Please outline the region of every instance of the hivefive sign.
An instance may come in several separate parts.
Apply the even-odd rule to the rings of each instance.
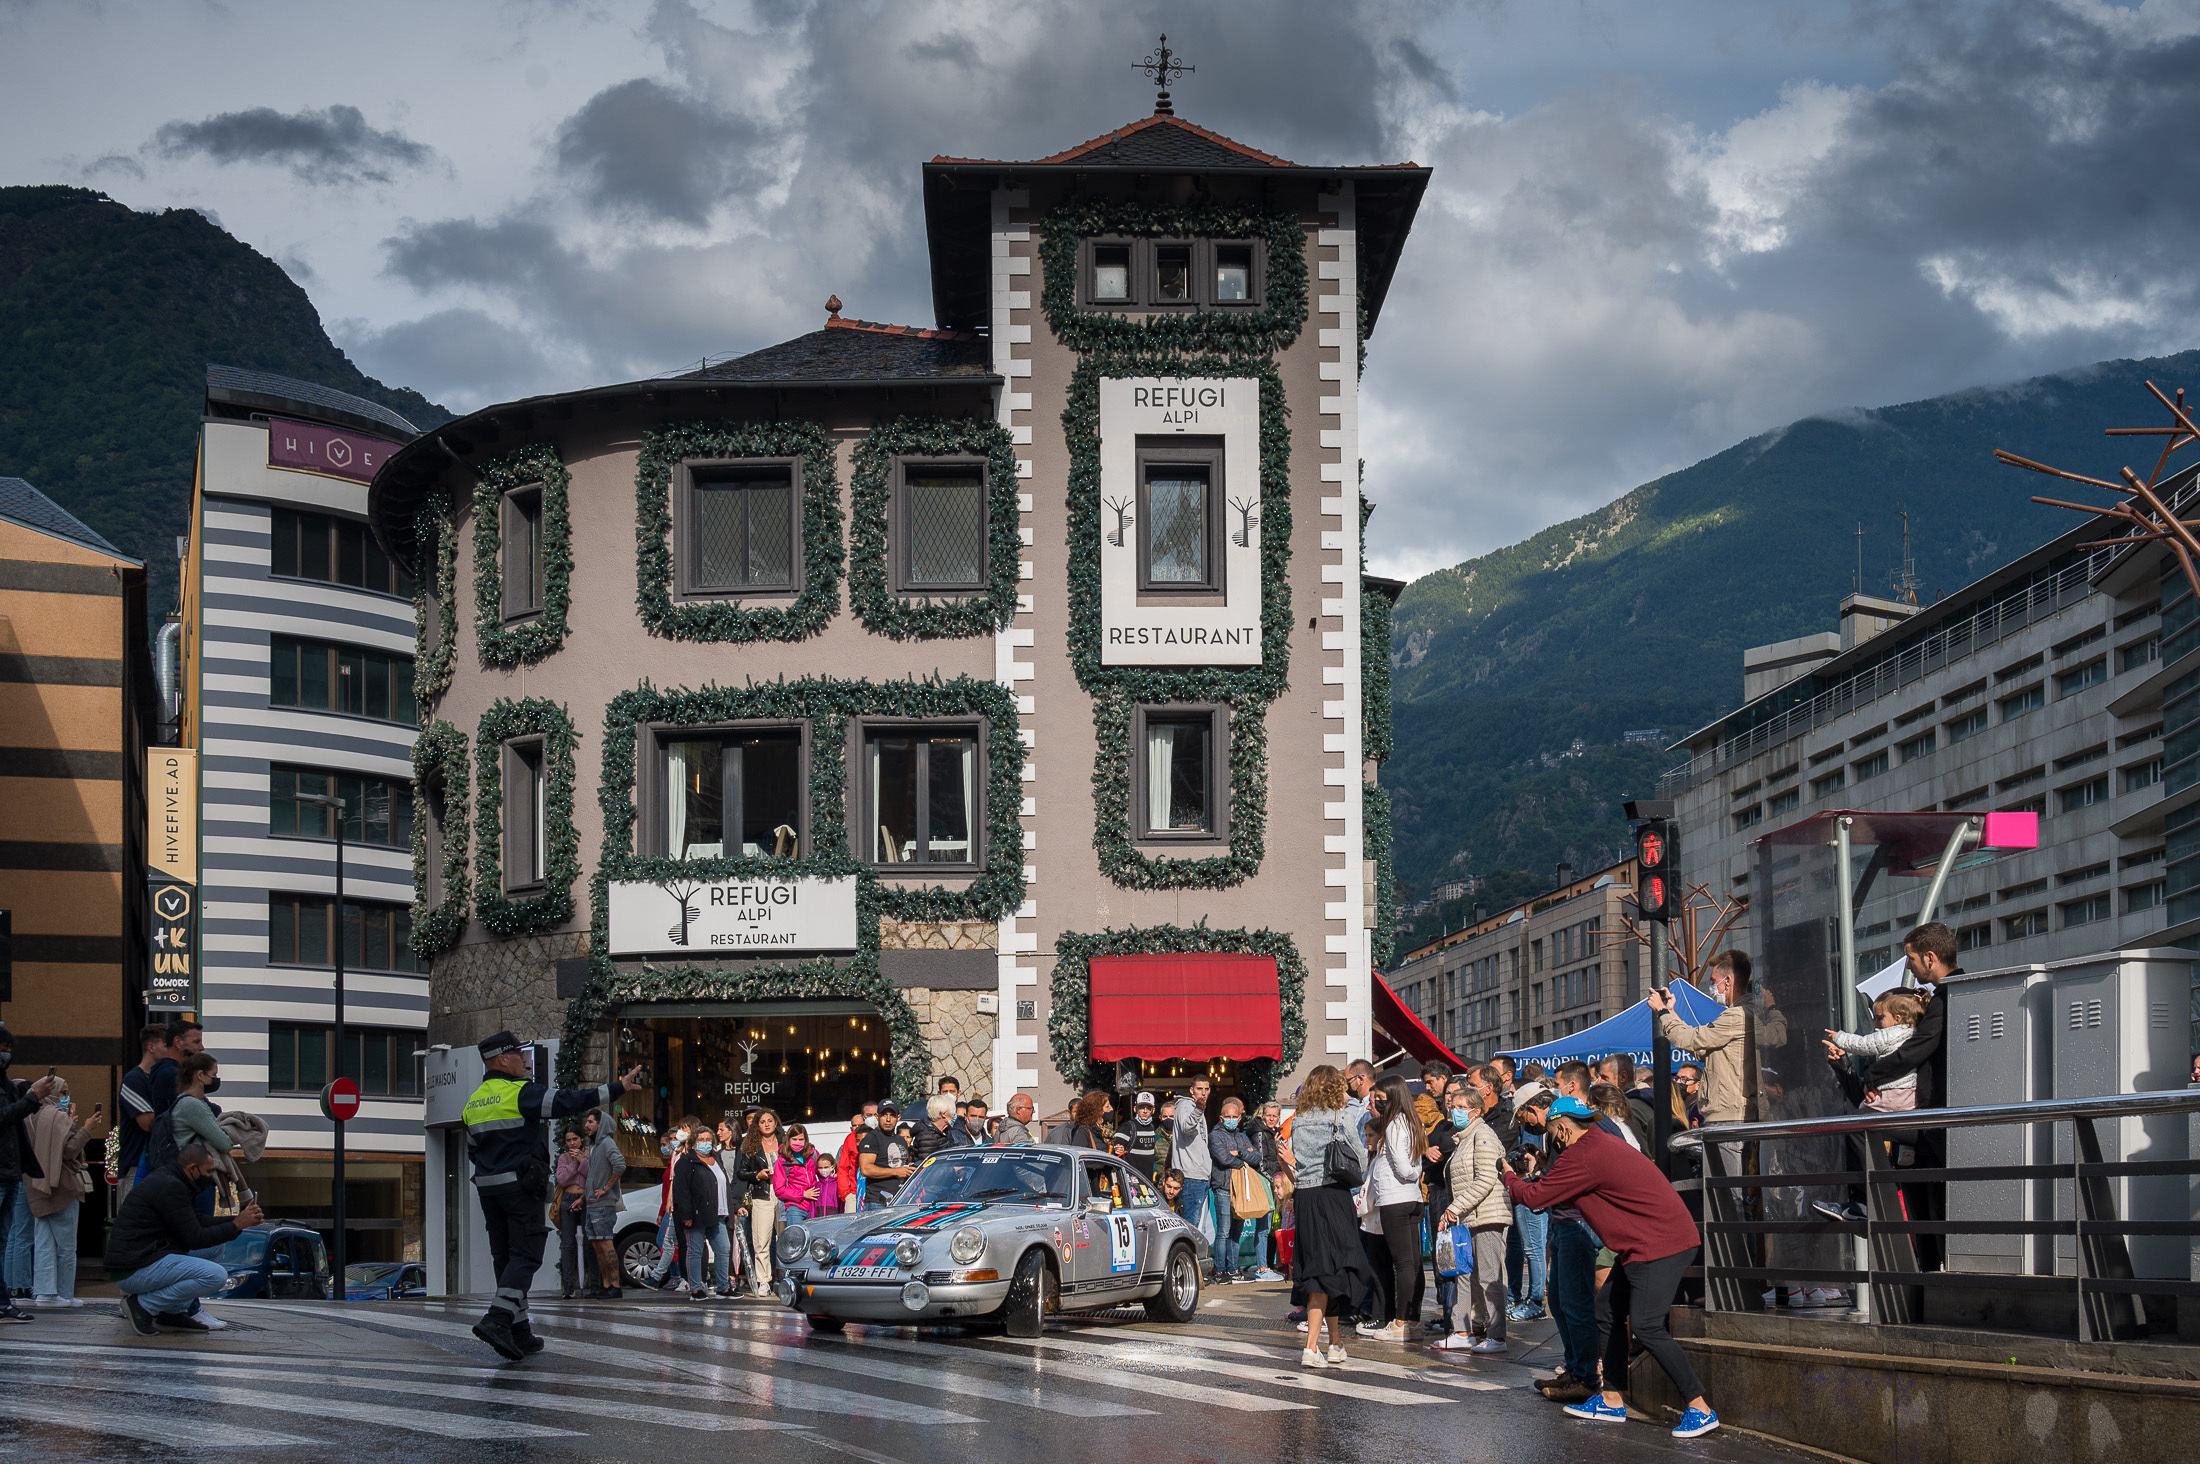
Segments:
[[[400,448],[398,443],[354,431],[278,418],[268,419],[268,467],[336,477],[363,484],[370,483],[383,463]]]
[[[829,878],[806,877],[785,879],[669,880],[661,883],[617,881],[609,887],[609,939],[611,955],[670,954],[690,955],[834,951],[856,950],[856,882],[853,877]]]

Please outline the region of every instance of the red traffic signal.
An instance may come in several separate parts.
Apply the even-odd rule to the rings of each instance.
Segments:
[[[1636,899],[1639,919],[1669,921],[1679,908],[1674,895],[1670,833],[1663,821],[1651,820],[1640,823],[1636,830],[1636,857],[1638,865],[1638,879]]]

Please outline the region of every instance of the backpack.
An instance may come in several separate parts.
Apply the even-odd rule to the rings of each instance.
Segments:
[[[178,1161],[181,1149],[175,1138],[172,1106],[168,1112],[156,1115],[145,1146],[144,1155],[147,1175]]]

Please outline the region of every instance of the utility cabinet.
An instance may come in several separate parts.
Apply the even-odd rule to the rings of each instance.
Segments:
[[[1934,1100],[1949,1107],[2000,1106],[2042,1101],[2053,1096],[2053,1046],[2048,1030],[2053,983],[2047,967],[2036,963],[1958,975],[1941,984],[1935,1000],[1948,1002],[1945,1036],[1949,1092]],[[1950,1166],[2012,1166],[2053,1161],[2055,1124],[1955,1128],[1946,1132]],[[2054,1194],[2051,1181],[2015,1179],[1952,1184],[1947,1187],[1947,1208],[1950,1221],[2032,1220],[2053,1214]],[[1999,1274],[2053,1274],[2051,1236],[1950,1234],[1946,1239],[1947,1266],[1950,1270]]]

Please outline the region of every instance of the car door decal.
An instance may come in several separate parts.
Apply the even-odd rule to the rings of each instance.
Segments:
[[[1116,1274],[1131,1273],[1137,1270],[1136,1228],[1130,1215],[1121,1211],[1108,1216],[1111,1242],[1111,1272]]]

